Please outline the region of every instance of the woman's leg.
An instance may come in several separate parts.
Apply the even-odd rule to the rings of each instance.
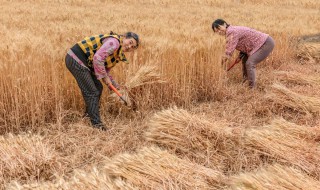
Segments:
[[[99,93],[99,100],[102,94],[103,88],[103,86],[99,80],[97,80],[97,79],[94,74],[94,73],[91,72],[91,74],[93,81],[95,84]],[[89,115],[87,111],[87,107],[83,116],[84,117],[88,117]]]
[[[255,72],[256,64],[257,64],[265,59],[272,51],[274,47],[274,40],[269,36],[266,41],[259,50],[249,57],[246,63],[246,67],[249,83],[249,87],[252,88],[255,86],[256,76]]]
[[[85,101],[86,107],[86,111],[90,119],[93,126],[96,127],[104,129],[104,126],[100,118],[99,108],[99,104],[100,98],[102,91],[102,86],[101,82],[96,79],[91,73],[91,71],[77,63],[71,56],[67,55],[66,58],[66,65],[69,70],[75,78],[81,91]]]
[[[248,57],[246,54],[242,59],[242,72],[243,76],[242,74],[243,80],[243,84],[247,79],[248,78],[247,75],[248,77],[246,67],[246,63],[248,59]]]

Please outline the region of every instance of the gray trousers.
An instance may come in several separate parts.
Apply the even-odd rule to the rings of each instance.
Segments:
[[[71,56],[67,54],[66,59],[65,57],[66,66],[75,78],[80,89],[86,105],[86,113],[90,118],[91,122],[94,127],[101,127],[102,123],[100,118],[99,107],[99,103],[103,88],[103,86],[101,83],[92,72],[88,69],[82,66],[74,60]]]
[[[266,41],[255,53],[248,57],[249,56],[245,56],[242,60],[243,69],[242,67],[244,81],[245,80],[247,79],[249,82],[249,87],[252,88],[255,86],[256,80],[256,65],[260,62],[264,60],[272,51],[274,47],[274,40],[269,36]]]

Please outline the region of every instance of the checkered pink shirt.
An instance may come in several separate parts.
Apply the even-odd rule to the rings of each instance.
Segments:
[[[226,52],[225,50],[226,55],[231,56],[232,56],[233,53],[235,49],[239,51],[247,53],[249,56],[253,54],[264,44],[268,37],[268,34],[263,33],[248,27],[240,26],[231,26],[231,25],[227,28],[226,35]]]
[[[93,66],[95,74],[98,80],[99,80],[109,75],[109,70],[111,69],[106,69],[105,65],[105,59],[110,55],[114,53],[114,51],[117,51],[120,46],[120,44],[118,40],[114,38],[110,37],[105,39],[104,39],[102,43],[103,43],[99,50],[94,54],[93,61]]]

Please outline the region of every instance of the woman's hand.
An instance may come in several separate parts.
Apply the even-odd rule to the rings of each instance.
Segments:
[[[111,83],[112,85],[112,83],[109,77],[107,76],[103,78],[102,79],[102,80],[108,87]]]
[[[110,87],[110,85],[112,85],[118,90],[120,90],[120,86],[115,82],[117,81],[115,81],[108,76],[102,79],[105,84],[107,85],[110,90],[112,90]]]
[[[247,57],[247,54],[243,52],[240,52],[238,58],[241,59],[245,57],[246,55]]]
[[[114,87],[118,90],[120,90],[120,87],[115,80],[111,79],[111,82]]]

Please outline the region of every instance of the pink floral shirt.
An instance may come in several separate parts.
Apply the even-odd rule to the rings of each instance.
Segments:
[[[235,49],[242,52],[247,53],[249,56],[255,53],[265,42],[268,37],[268,34],[263,33],[247,27],[241,26],[231,26],[231,25],[227,28],[226,35],[226,47],[225,54],[228,56],[232,56],[233,53]]]
[[[110,69],[106,69],[105,64],[105,59],[110,55],[114,53],[114,51],[117,51],[120,46],[120,44],[118,40],[114,38],[110,37],[105,39],[104,39],[102,43],[103,43],[99,50],[94,54],[93,59],[93,66],[95,74],[98,80],[99,80],[110,75],[109,74]]]

